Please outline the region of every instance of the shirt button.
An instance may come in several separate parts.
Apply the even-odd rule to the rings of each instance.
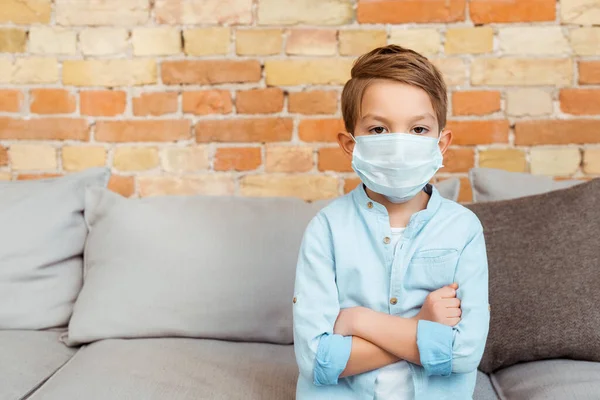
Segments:
[[[293,303],[295,304],[297,302],[297,298],[295,297],[293,297]]]
[[[383,240],[384,243],[386,244],[390,244],[391,240],[389,237],[385,237]]]
[[[397,304],[397,298],[393,297],[390,300],[390,304],[395,305]]]
[[[367,205],[368,208],[371,209],[373,208],[373,204],[372,202],[368,202]]]

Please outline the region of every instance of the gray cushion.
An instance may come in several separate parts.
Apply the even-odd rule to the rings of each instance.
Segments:
[[[87,232],[83,216],[85,187],[106,185],[109,175],[107,169],[93,169],[84,172],[59,178],[34,181],[0,182],[0,329],[42,329],[66,325],[72,312],[72,306],[82,285],[82,254]]]
[[[570,188],[530,197],[491,203],[469,205],[482,222],[486,241],[489,265],[489,293],[491,308],[490,330],[480,368],[487,373],[521,362],[558,358],[600,361],[600,309],[597,299],[600,280],[600,178]]]
[[[170,338],[168,339],[103,340],[84,347],[72,360],[32,396],[30,400],[61,400],[74,399],[97,400],[196,400],[200,399],[223,400],[294,400],[296,382],[298,374],[292,346],[255,343],[242,343],[196,339]]]
[[[511,400],[564,400],[568,399],[585,400],[596,400],[600,398],[600,363],[568,360],[547,360],[520,364],[499,371],[492,375],[492,380],[502,399]]]
[[[269,342],[290,344],[293,340],[291,303],[297,256],[304,229],[320,206],[292,198],[188,197],[156,197],[140,199],[127,199],[103,189],[88,190],[85,216],[90,229],[85,254],[85,281],[69,325],[69,345],[108,338],[180,336]]]
[[[578,180],[556,181],[552,177],[533,175],[524,173],[510,172],[502,170],[485,168],[474,168],[469,173],[473,194],[473,202],[477,203],[484,202],[505,200],[529,196],[566,188],[583,182]]]
[[[451,178],[442,181],[436,184],[435,185],[439,192],[441,196],[447,199],[457,202],[459,197],[460,189],[460,180],[457,178]]]
[[[500,400],[493,386],[491,381],[490,376],[480,371],[477,371],[477,377],[476,386],[474,391],[473,400]]]
[[[59,332],[49,331],[31,331],[8,330],[0,332],[0,400],[15,400],[23,398],[37,387],[72,357],[76,350],[67,347],[58,341]]]

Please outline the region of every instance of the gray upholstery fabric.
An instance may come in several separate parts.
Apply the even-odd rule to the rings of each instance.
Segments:
[[[550,177],[546,176],[533,175],[525,173],[518,173],[495,169],[483,168],[474,168],[469,173],[473,194],[473,202],[477,203],[484,202],[505,200],[535,195],[565,188],[573,186],[583,182],[578,180],[556,181]]]
[[[90,230],[85,252],[85,280],[70,321],[68,343],[74,344],[109,338],[155,337],[178,336],[255,341],[289,344],[293,342],[291,302],[298,251],[304,230],[320,206],[291,198],[258,199],[234,197],[156,197],[140,199],[127,199],[103,189],[88,190],[85,214]]]
[[[86,346],[62,369],[32,396],[30,400],[73,400],[77,399],[94,400],[250,400],[294,400],[296,382],[298,374],[292,346],[255,343],[241,343],[198,339],[170,338],[166,339],[104,340]]]
[[[476,385],[473,397],[473,400],[500,400],[493,386],[491,381],[490,376],[478,370]]]
[[[441,196],[445,198],[456,202],[458,199],[460,191],[460,180],[457,178],[450,178],[435,184],[436,190],[437,188]]]
[[[0,400],[18,400],[24,397],[42,383],[73,356],[76,350],[67,347],[58,340],[59,332],[42,331],[0,330]]]
[[[59,178],[34,181],[0,182],[0,329],[42,329],[66,325],[72,312],[72,306],[82,285],[82,254],[87,232],[83,216],[85,190],[86,186],[106,186],[109,175],[107,169],[93,169]]]
[[[484,228],[489,264],[489,293],[491,309],[490,329],[480,369],[487,373],[521,362],[558,358],[600,361],[600,308],[597,301],[600,279],[600,178],[570,188],[530,197],[493,203],[472,204],[468,206],[480,219]]]
[[[545,360],[520,364],[501,370],[492,375],[492,380],[499,393],[501,400],[600,400],[600,363],[583,361],[561,360]]]

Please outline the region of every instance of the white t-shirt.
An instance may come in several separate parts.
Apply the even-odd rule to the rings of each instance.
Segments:
[[[375,382],[375,395],[374,400],[410,400],[414,399],[414,390],[411,371],[407,361],[400,361],[381,368]],[[392,243],[394,247],[400,240],[404,232],[405,228],[391,228],[392,232]]]

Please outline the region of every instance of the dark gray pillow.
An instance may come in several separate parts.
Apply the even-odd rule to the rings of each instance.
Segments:
[[[468,206],[480,219],[484,228],[489,264],[489,293],[491,308],[490,330],[480,369],[487,373],[521,362],[555,358],[565,358],[600,362],[600,304],[599,300],[600,282],[600,178],[570,188],[529,197],[492,203],[473,204]]]

